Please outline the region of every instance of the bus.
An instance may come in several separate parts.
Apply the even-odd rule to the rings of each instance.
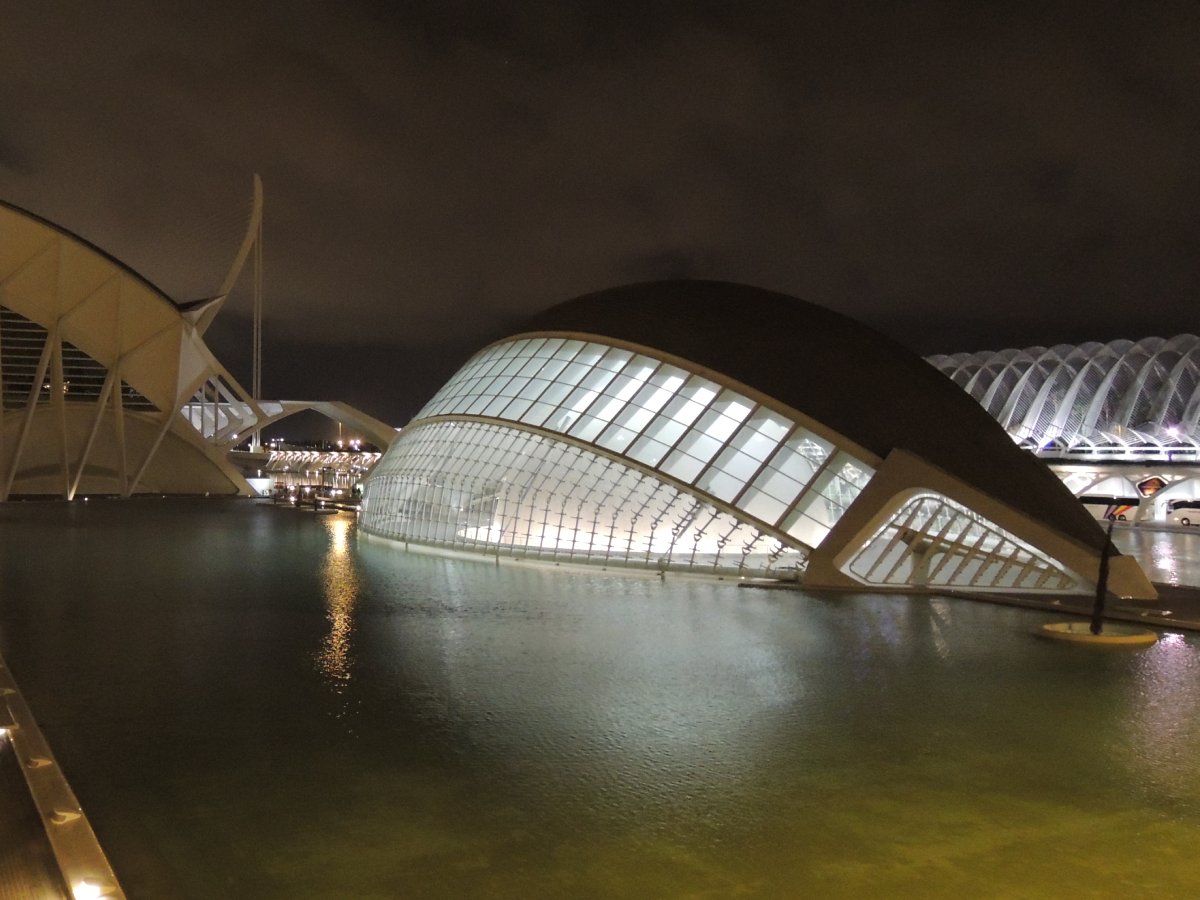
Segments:
[[[1172,524],[1187,526],[1200,526],[1200,499],[1181,499],[1168,501],[1167,508],[1167,520]]]
[[[1085,495],[1078,498],[1093,516],[1100,520],[1128,521],[1134,519],[1141,499],[1137,497],[1124,497]]]

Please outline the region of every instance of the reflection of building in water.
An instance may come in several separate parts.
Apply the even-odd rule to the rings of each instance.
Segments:
[[[348,537],[353,524],[350,518],[341,514],[324,516],[321,520],[329,532],[330,545],[322,565],[322,577],[329,631],[323,641],[317,657],[319,670],[335,684],[350,681],[352,666],[352,639],[354,628],[354,614],[359,588],[359,581],[353,556],[349,551]]]
[[[400,435],[366,481],[361,528],[390,539],[505,557],[632,568],[743,575],[803,574],[807,584],[826,587],[961,588],[1048,592],[1089,592],[1105,535],[1043,463],[1020,451],[981,407],[921,359],[850,319],[794,299],[748,287],[711,282],[668,282],[613,289],[562,304],[541,315],[523,332],[482,349],[453,376]],[[1123,595],[1153,596],[1153,589],[1132,559],[1117,559],[1110,583]]]

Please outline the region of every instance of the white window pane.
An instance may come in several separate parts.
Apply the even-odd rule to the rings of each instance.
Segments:
[[[760,465],[759,461],[731,447],[726,447],[714,463],[714,468],[718,468],[739,479],[744,483],[749,481],[756,473]]]
[[[830,529],[828,525],[816,521],[806,516],[801,515],[796,517],[786,529],[787,533],[794,538],[811,547],[817,547],[828,533]]]
[[[815,462],[791,446],[791,442],[786,446],[780,449],[770,461],[771,468],[802,484],[806,484],[811,481],[820,463]]]
[[[669,445],[673,445],[686,430],[685,425],[675,420],[660,415],[644,430],[647,436]]]
[[[664,472],[684,482],[690,483],[703,468],[704,462],[675,449],[661,466]]]
[[[598,367],[614,372],[623,369],[627,362],[631,359],[633,355],[630,351],[618,348],[610,348],[598,362]]]
[[[628,452],[629,456],[648,466],[657,466],[662,460],[669,449],[669,445],[643,435]]]
[[[572,362],[565,367],[556,380],[560,382],[573,386],[578,384],[590,371],[590,367],[584,363],[576,362]]]
[[[697,487],[727,502],[732,501],[738,494],[744,486],[744,481],[734,477],[723,471],[716,469],[709,469],[697,483]]]
[[[721,415],[710,409],[700,419],[695,427],[722,444],[732,437],[738,426],[738,422],[725,416]]]
[[[802,499],[791,515],[798,515],[803,514],[831,528],[846,510],[842,505],[818,492],[810,491]]]
[[[563,344],[554,352],[554,358],[562,360],[572,360],[584,346],[583,342],[576,340],[564,340]]]
[[[490,396],[481,394],[473,399],[465,408],[464,412],[471,415],[480,414],[490,401]]]
[[[511,378],[503,385],[497,393],[510,398],[515,397],[528,382],[527,378],[518,375]]]
[[[753,407],[753,402],[732,391],[726,390],[710,405],[713,410],[739,423],[743,421],[750,413]]]
[[[773,414],[760,412],[747,421],[731,442],[744,452],[761,461],[766,460],[786,435],[791,425],[787,421]]]
[[[566,360],[554,358],[543,360],[541,367],[538,371],[537,376],[546,380],[551,381],[559,380],[559,377],[568,364]]]
[[[602,420],[606,423],[611,422],[617,413],[624,405],[622,401],[614,398],[606,398],[602,397],[600,401],[594,405],[593,409],[589,411],[590,414]]]
[[[614,424],[609,426],[596,441],[599,445],[616,452],[625,452],[633,439],[637,436],[637,431]]]
[[[678,449],[704,462],[708,462],[721,448],[722,444],[708,434],[695,430],[690,430],[679,444]]]
[[[803,482],[799,482],[774,469],[765,469],[754,482],[756,488],[782,501],[789,503],[799,494],[803,487]]]
[[[580,440],[591,441],[597,436],[607,423],[602,420],[592,416],[581,416],[570,429],[569,433]]]
[[[547,359],[557,354],[564,343],[564,339],[560,338],[550,338],[545,340],[537,355],[543,359]]]
[[[674,395],[674,391],[669,388],[649,383],[638,391],[632,399],[632,403],[651,412],[658,412]]]
[[[665,407],[662,414],[677,422],[690,426],[704,410],[704,404],[684,396],[676,396]]]
[[[529,407],[532,402],[527,399],[518,398],[511,401],[499,417],[511,420],[519,420],[520,418]]]
[[[501,397],[492,397],[484,408],[482,414],[486,416],[493,416],[498,414],[509,402],[509,398]]]
[[[572,390],[563,404],[564,407],[577,414],[587,409],[592,403],[598,395],[597,391],[587,389],[583,387],[578,387]]]
[[[833,445],[827,441],[810,432],[798,428],[791,438],[787,442],[787,446],[818,465],[830,456],[833,452]]]
[[[719,387],[712,382],[699,376],[691,376],[679,393],[692,398],[706,406],[710,404],[719,392]]]
[[[549,385],[549,382],[540,378],[531,378],[526,385],[520,389],[519,396],[528,400],[536,400]]]
[[[761,491],[751,490],[742,500],[739,505],[749,514],[765,522],[774,524],[787,508],[786,503],[772,496]]]
[[[591,369],[604,355],[606,348],[598,344],[589,343],[582,346],[576,355],[574,361]]]
[[[540,370],[544,363],[543,359],[536,357],[526,358],[518,372],[519,375],[526,376],[531,376],[535,374]]]

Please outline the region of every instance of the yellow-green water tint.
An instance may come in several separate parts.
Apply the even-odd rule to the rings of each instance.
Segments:
[[[1173,634],[1146,650],[1099,651],[1038,640],[1039,613],[949,599],[791,594],[737,589],[733,584],[572,574],[416,555],[356,538],[349,516],[320,516],[248,502],[134,502],[0,507],[0,645],[132,897],[522,898],[931,897],[1200,897],[1200,648],[1194,638]]]

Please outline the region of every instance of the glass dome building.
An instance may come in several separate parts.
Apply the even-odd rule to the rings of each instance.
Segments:
[[[626,286],[571,300],[536,317],[524,331],[479,350],[432,398],[393,444],[365,483],[360,525],[364,532],[410,545],[553,563],[739,576],[802,577],[810,586],[904,590],[942,588],[1050,592],[1090,592],[1105,538],[1099,527],[1043,463],[1020,451],[979,405],[916,355],[850,319],[784,295],[720,282],[678,281]],[[1153,589],[1132,559],[1117,558],[1109,584],[1125,596],[1153,596]]]

